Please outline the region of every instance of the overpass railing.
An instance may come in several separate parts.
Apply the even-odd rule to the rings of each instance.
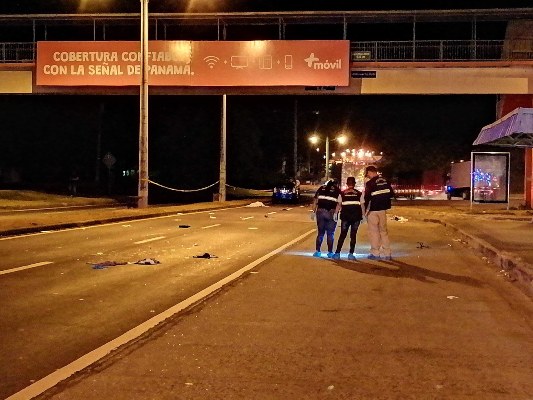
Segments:
[[[533,40],[522,39],[518,40],[428,40],[406,41],[369,41],[351,42],[351,61],[379,61],[384,62],[403,61],[484,61],[507,60],[533,60]],[[36,45],[32,42],[9,42],[0,44],[0,63],[34,63],[36,54]]]

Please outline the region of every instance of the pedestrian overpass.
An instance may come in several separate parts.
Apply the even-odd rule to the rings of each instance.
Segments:
[[[161,41],[177,40],[220,41],[251,40],[349,40],[349,77],[346,85],[307,86],[303,85],[259,86],[150,86],[150,94],[245,95],[249,94],[306,95],[468,95],[498,94],[497,114],[498,118],[517,107],[533,107],[533,9],[392,11],[247,13],[197,14],[149,14],[149,39]],[[139,14],[81,14],[77,15],[0,15],[0,94],[77,94],[84,95],[107,94],[139,94],[139,86],[42,86],[36,84],[37,43],[49,41],[78,41],[139,40]],[[526,177],[526,201],[530,207],[533,195],[532,176]],[[526,171],[530,171],[533,158],[532,148],[526,150]]]

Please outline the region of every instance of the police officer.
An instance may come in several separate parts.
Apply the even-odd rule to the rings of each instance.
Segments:
[[[348,177],[346,182],[347,188],[341,194],[342,203],[340,212],[341,226],[341,232],[337,244],[336,252],[333,257],[335,259],[340,259],[340,252],[349,229],[350,231],[350,245],[348,257],[349,260],[356,260],[354,253],[356,242],[356,237],[359,226],[363,217],[361,205],[361,198],[362,194],[359,190],[355,189],[355,185],[356,181],[354,177]]]
[[[371,251],[367,259],[375,260],[380,258],[380,251],[386,260],[391,260],[391,250],[387,227],[387,219],[386,210],[391,209],[391,199],[395,196],[391,186],[384,178],[379,175],[375,166],[368,166],[365,171],[365,176],[370,179],[365,184],[364,202],[365,212],[368,224],[368,229],[371,247]]]
[[[340,191],[335,180],[329,180],[326,184],[320,187],[317,191],[314,197],[312,218],[316,218],[318,232],[316,240],[316,250],[313,256],[316,257],[321,257],[321,247],[323,240],[324,234],[326,234],[328,252],[327,257],[332,258],[334,254],[333,251],[334,237],[337,221],[338,213],[341,207],[341,203]]]

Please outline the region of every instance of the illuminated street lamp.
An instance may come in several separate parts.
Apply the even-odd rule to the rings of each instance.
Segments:
[[[329,180],[329,159],[330,161],[329,145],[330,139],[328,135],[326,135],[325,142],[325,181]],[[348,139],[346,135],[341,135],[334,138],[330,140],[332,140],[336,141],[341,144],[341,145],[346,143]],[[315,134],[308,138],[312,144],[316,144],[317,142],[321,140],[319,136]]]
[[[140,110],[139,133],[139,165],[138,188],[138,208],[144,208],[148,206],[148,141],[148,4],[149,0],[140,0],[141,6],[141,72],[140,95]]]

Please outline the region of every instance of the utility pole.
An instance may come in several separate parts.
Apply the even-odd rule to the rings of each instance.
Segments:
[[[139,149],[138,198],[138,208],[146,208],[148,205],[148,140],[148,4],[149,0],[140,0],[141,4],[141,74],[140,97],[140,112],[139,135]]]

